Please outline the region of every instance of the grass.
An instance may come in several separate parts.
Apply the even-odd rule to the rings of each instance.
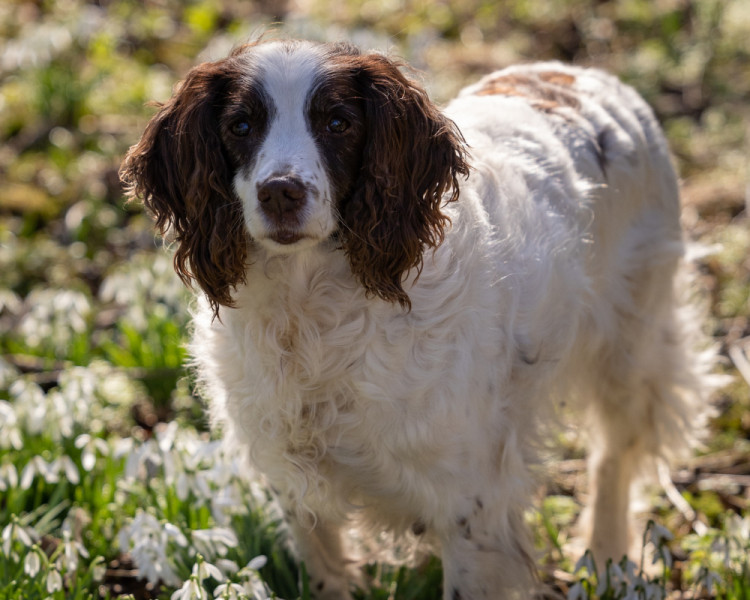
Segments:
[[[167,99],[173,85],[195,61],[217,56],[276,21],[281,32],[321,39],[345,38],[401,54],[420,69],[432,96],[444,100],[482,73],[518,60],[559,59],[608,67],[636,86],[655,108],[666,129],[684,180],[685,223],[691,237],[719,249],[700,261],[700,275],[711,313],[708,325],[727,358],[723,368],[734,380],[717,398],[718,411],[706,449],[674,479],[704,524],[699,533],[660,495],[656,493],[644,541],[656,563],[595,565],[586,556],[576,566],[566,551],[579,510],[583,470],[576,441],[561,439],[562,473],[552,477],[538,509],[529,513],[544,582],[567,598],[698,598],[747,599],[750,595],[748,485],[750,445],[750,394],[728,355],[743,361],[750,337],[750,240],[747,214],[748,154],[750,26],[742,0],[588,2],[583,0],[338,1],[334,7],[319,0],[293,4],[166,0],[158,2],[68,0],[0,5],[0,259],[0,599],[48,599],[254,597],[310,598],[309,589],[299,586],[300,568],[287,547],[283,524],[275,504],[212,439],[183,362],[190,301],[139,206],[125,206],[117,175],[118,164],[153,112],[146,101]],[[373,587],[356,598],[428,600],[440,597],[441,566],[434,558],[414,569],[373,563],[365,568]]]

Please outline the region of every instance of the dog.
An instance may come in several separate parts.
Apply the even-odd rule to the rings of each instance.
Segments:
[[[689,450],[705,404],[707,387],[680,285],[684,251],[677,180],[665,139],[650,108],[635,91],[604,72],[551,62],[512,67],[485,76],[440,110],[398,61],[342,43],[273,40],[244,44],[222,60],[198,65],[159,109],[120,169],[129,197],[142,199],[161,233],[174,239],[174,268],[185,283],[199,288],[190,353],[212,418],[230,448],[248,458],[276,492],[317,599],[349,599],[355,569],[348,553],[347,531],[356,526],[374,537],[388,531],[394,539],[428,540],[442,557],[446,600],[527,597],[535,585],[533,550],[523,516],[531,503],[538,454],[557,404],[575,405],[589,439],[590,501],[587,542],[597,560],[618,559],[629,549],[630,482],[653,461],[679,457]]]

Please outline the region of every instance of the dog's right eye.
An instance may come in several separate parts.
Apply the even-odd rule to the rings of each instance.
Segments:
[[[237,120],[230,126],[230,130],[233,135],[237,137],[246,137],[250,132],[251,128],[249,123],[245,120]]]

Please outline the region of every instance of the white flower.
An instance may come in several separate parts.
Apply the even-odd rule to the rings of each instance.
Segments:
[[[63,586],[63,582],[62,577],[59,571],[52,567],[49,572],[47,578],[46,584],[47,592],[50,594],[62,590]]]
[[[215,560],[216,566],[225,574],[233,574],[238,572],[239,566],[234,561],[224,558],[219,558]]]
[[[109,453],[109,445],[103,439],[92,436],[86,433],[78,436],[75,441],[75,446],[82,450],[81,460],[84,470],[88,472],[92,470],[96,463],[96,453],[106,457]]]
[[[132,436],[127,438],[122,438],[116,439],[113,445],[113,458],[119,459],[126,455],[130,455],[135,445]]]
[[[80,478],[78,470],[75,464],[69,456],[64,455],[54,460],[50,466],[52,469],[56,469],[60,473],[64,474],[67,480],[74,485],[76,485],[80,482]]]
[[[11,463],[4,463],[0,468],[0,491],[5,491],[10,487],[11,489],[17,487],[19,482],[18,474],[15,466]]]
[[[63,455],[48,463],[40,456],[34,456],[24,468],[21,475],[20,486],[24,490],[30,488],[36,475],[40,475],[48,483],[53,484],[58,482],[60,473],[64,474],[67,480],[72,484],[76,485],[80,482],[80,478],[77,467],[69,456]]]
[[[196,498],[203,500],[212,498],[213,494],[209,485],[206,474],[202,472],[192,472],[181,470],[177,476],[175,484],[177,496],[181,500],[185,502],[191,491]]]
[[[225,583],[216,587],[213,595],[217,598],[221,597],[224,600],[238,600],[246,597],[244,588],[240,585],[235,583]]]
[[[238,542],[237,536],[232,529],[226,528],[213,528],[211,529],[195,530],[191,532],[193,543],[199,552],[207,556],[213,556],[217,555],[222,556],[226,555],[228,548],[233,548],[237,546]]]
[[[658,583],[654,582],[646,582],[645,587],[645,596],[646,600],[664,600],[666,597],[666,592],[663,586]]]
[[[567,595],[567,600],[587,600],[589,596],[584,587],[583,582],[579,580],[579,581],[569,588]]]
[[[27,464],[22,471],[20,482],[20,488],[25,490],[30,488],[36,475],[41,475],[47,483],[56,483],[59,481],[57,468],[54,468],[52,464],[48,463],[40,456],[34,456]]]
[[[250,570],[257,571],[264,567],[267,563],[267,557],[264,555],[258,555],[249,561],[245,568]]]
[[[153,475],[154,468],[163,464],[163,457],[157,444],[151,439],[139,445],[137,445],[129,452],[125,467],[125,478],[131,480],[135,480],[148,481]]]
[[[17,519],[12,516],[11,522],[4,528],[0,537],[2,541],[2,548],[3,554],[7,557],[11,557],[11,553],[13,548],[13,543],[17,541],[27,548],[31,548],[38,536],[32,528],[23,526],[19,524]]]
[[[43,390],[38,384],[23,378],[18,378],[11,386],[9,391],[15,402],[14,405],[16,414],[19,420],[19,424],[29,433],[33,435],[38,435],[44,433],[46,429],[47,421],[46,416],[48,411],[46,397]]]
[[[63,530],[62,534],[63,538],[62,542],[63,546],[63,551],[58,558],[56,562],[58,568],[63,571],[70,572],[77,570],[79,562],[79,556],[83,558],[88,558],[89,554],[83,544],[73,539],[70,530]]]
[[[713,597],[714,588],[716,584],[720,584],[722,580],[720,576],[715,572],[709,569],[701,568],[701,574],[700,581],[704,586],[709,596]]]
[[[41,561],[38,549],[35,545],[30,552],[25,556],[24,563],[24,573],[33,579],[37,574],[41,567]]]
[[[224,582],[225,577],[221,571],[214,565],[204,560],[199,556],[198,562],[195,563],[192,570],[192,575],[197,578],[201,582],[209,577],[210,577],[219,582]]]
[[[657,548],[661,546],[665,543],[672,540],[674,536],[669,530],[653,521],[649,521],[647,526],[648,536],[648,540]]]
[[[581,569],[585,569],[589,574],[595,574],[597,571],[596,565],[593,556],[589,550],[587,550],[584,555],[580,557],[575,566],[573,572],[578,573]]]
[[[268,588],[260,577],[257,571],[265,565],[267,561],[266,556],[260,555],[252,559],[238,574],[244,579],[244,589],[246,594],[256,600],[265,600],[271,597],[270,592]]]
[[[173,593],[170,600],[208,600],[208,594],[196,577],[193,576],[184,583],[181,588]]]
[[[92,575],[92,579],[97,582],[102,581],[106,575],[107,571],[105,560],[102,556],[99,556],[91,563],[90,568]]]
[[[61,354],[65,352],[76,334],[83,333],[87,328],[87,321],[91,311],[91,305],[87,296],[80,292],[72,290],[44,288],[39,288],[32,291],[26,298],[24,304],[28,307],[28,311],[21,320],[17,330],[24,336],[27,345],[33,348],[51,348]]]
[[[19,451],[23,446],[23,442],[17,415],[14,405],[4,400],[0,400],[0,447],[5,448],[12,448]],[[6,488],[0,488],[1,492]],[[0,485],[2,484],[2,480],[0,480]]]
[[[246,577],[243,587],[246,594],[255,600],[266,600],[272,597],[268,588],[265,584],[255,572],[251,572]]]
[[[179,545],[186,545],[187,541],[178,528],[168,523],[162,526],[156,518],[144,511],[139,509],[130,525],[122,530],[119,535],[121,548],[124,553],[129,551],[139,571],[139,577],[144,578],[153,583],[161,581],[168,585],[176,586],[182,583],[179,579],[167,557],[174,553],[168,550],[170,542],[175,542]]]
[[[179,431],[179,425],[176,421],[172,421],[167,424],[159,424],[155,430],[155,436],[160,450],[164,453],[168,452],[173,448],[176,437]]]
[[[179,528],[171,523],[164,523],[164,531],[169,538],[175,541],[180,547],[185,547],[189,544],[187,539]]]

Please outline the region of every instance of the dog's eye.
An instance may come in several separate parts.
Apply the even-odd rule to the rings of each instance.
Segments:
[[[345,132],[350,126],[349,122],[344,119],[336,117],[332,117],[329,121],[327,125],[327,129],[330,133],[339,134]]]
[[[238,120],[231,124],[230,129],[231,133],[235,136],[240,137],[245,137],[249,134],[251,129],[250,125],[247,121],[243,120]]]

